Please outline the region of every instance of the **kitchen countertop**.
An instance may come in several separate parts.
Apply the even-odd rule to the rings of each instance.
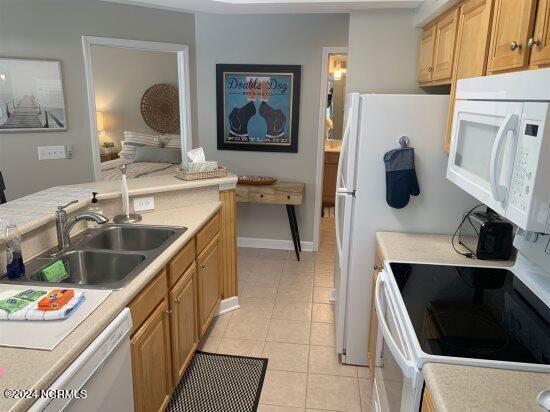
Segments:
[[[436,363],[426,363],[422,369],[425,380],[433,399],[437,411],[453,412],[472,411],[542,411],[535,399],[541,390],[550,388],[550,374]],[[494,266],[509,267],[513,265],[514,261],[485,261],[473,260],[459,255],[451,248],[451,235],[438,235],[385,232],[377,232],[376,236],[383,260],[463,265]]]
[[[58,205],[65,204],[72,200],[80,201],[66,208],[68,214],[89,206],[89,201],[92,191],[98,192],[98,199],[113,199],[121,196],[120,181],[105,181],[53,187],[9,202],[0,206],[0,227],[3,220],[10,220],[17,224],[19,231],[22,235],[40,227],[51,221],[55,220],[55,211]],[[170,175],[145,177],[134,179],[128,179],[129,196],[135,196],[212,186],[218,186],[223,189],[230,188],[235,188],[237,181],[237,176],[230,174],[226,177],[222,178],[185,181]],[[4,234],[0,232],[0,240],[4,239]]]
[[[550,374],[526,372],[478,367],[432,363],[426,363],[422,370],[437,410],[447,412],[458,411],[501,411],[542,412],[543,410],[536,401],[537,395],[543,390],[550,389]]]
[[[4,375],[0,377],[0,410],[20,411],[25,410],[33,403],[32,399],[21,400],[7,399],[3,396],[4,389],[46,389],[119,313],[168,262],[220,208],[221,203],[216,201],[204,203],[182,208],[170,209],[144,214],[143,219],[139,224],[184,226],[189,229],[184,233],[134,279],[123,288],[115,291],[86,319],[52,351],[0,347],[0,367],[5,369]]]

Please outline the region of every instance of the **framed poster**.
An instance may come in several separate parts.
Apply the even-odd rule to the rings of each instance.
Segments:
[[[298,149],[298,136],[301,71],[301,65],[260,65],[238,64],[217,64],[216,69],[217,109],[217,147],[221,150],[235,150],[281,152],[289,152],[296,153]]]
[[[66,112],[63,92],[60,62],[51,60],[36,60],[5,58],[0,57],[0,132],[58,131],[63,131],[67,130]]]

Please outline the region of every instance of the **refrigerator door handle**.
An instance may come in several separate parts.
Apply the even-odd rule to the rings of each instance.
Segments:
[[[351,127],[352,117],[351,107],[348,112],[347,122],[345,130],[343,135],[342,148],[339,159],[337,171],[336,197],[335,202],[335,225],[336,235],[337,251],[340,259],[341,258],[342,248],[342,239],[340,239],[340,224],[339,220],[340,216],[339,211],[339,198],[346,194],[349,190],[347,188],[343,188],[339,187],[340,180],[340,176],[342,172],[342,160],[346,154],[348,147],[349,136]]]

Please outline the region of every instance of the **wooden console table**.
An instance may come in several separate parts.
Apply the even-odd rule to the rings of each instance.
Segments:
[[[271,185],[247,185],[237,184],[237,202],[248,203],[278,204],[286,206],[288,218],[296,255],[298,262],[300,259],[301,244],[295,209],[295,205],[302,205],[305,188],[305,184],[300,182],[289,182],[279,181]]]

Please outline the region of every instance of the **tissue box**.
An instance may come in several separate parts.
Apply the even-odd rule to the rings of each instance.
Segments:
[[[189,162],[188,165],[188,171],[191,172],[209,171],[213,171],[218,169],[218,162],[216,161],[205,161],[201,162]]]

